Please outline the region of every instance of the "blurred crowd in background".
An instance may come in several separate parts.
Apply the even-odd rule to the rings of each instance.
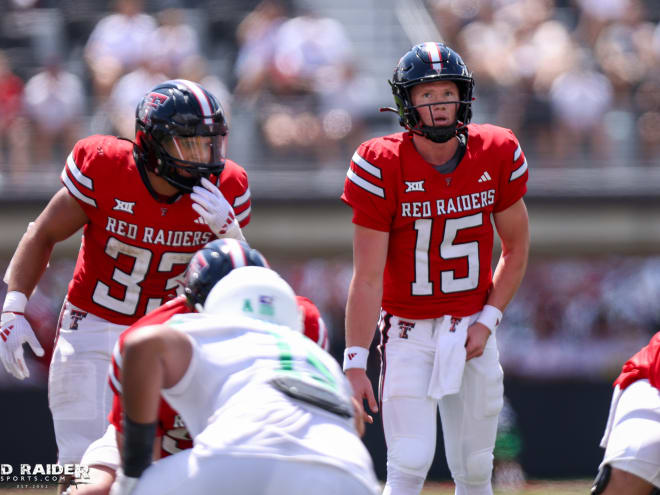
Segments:
[[[655,0],[332,0],[189,0],[0,0],[0,188],[19,182],[32,174],[52,174],[53,185],[75,140],[95,132],[134,137],[134,107],[147,89],[167,78],[195,79],[219,97],[230,118],[229,156],[247,168],[253,178],[264,170],[345,170],[355,147],[366,138],[400,130],[395,115],[378,112],[379,107],[393,105],[388,81],[399,58],[415,43],[440,38],[461,53],[476,77],[475,122],[493,122],[513,129],[522,143],[532,170],[542,168],[652,167],[660,164],[660,3]],[[541,377],[557,375],[609,378],[660,326],[660,258],[618,258],[598,260],[572,259],[534,260],[499,332],[503,363],[508,372]],[[315,300],[331,330],[333,353],[340,356],[343,346],[343,316],[351,265],[348,259],[314,259],[278,265],[297,291]],[[51,333],[75,261],[55,260],[29,304],[35,327]]]
[[[398,59],[412,44],[433,38],[444,40],[462,54],[477,80],[474,122],[490,121],[514,129],[534,167],[618,167],[653,166],[660,163],[660,4],[653,0],[367,0],[361,2],[308,0],[191,0],[1,0],[3,15],[0,24],[0,175],[9,182],[21,180],[26,172],[59,171],[74,141],[93,132],[133,137],[135,106],[142,94],[160,80],[179,77],[197,80],[219,96],[232,119],[230,155],[250,170],[344,168],[356,145],[370,136],[399,130],[395,115],[378,113],[378,108],[392,104],[387,82]]]

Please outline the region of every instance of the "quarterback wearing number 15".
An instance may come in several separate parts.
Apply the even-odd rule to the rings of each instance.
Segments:
[[[57,340],[49,372],[49,405],[52,413],[60,463],[77,463],[90,443],[103,435],[113,396],[106,384],[109,363],[114,343],[121,332],[146,313],[173,298],[182,290],[180,280],[191,256],[204,245],[217,237],[243,238],[241,227],[248,223],[250,216],[250,196],[246,170],[226,158],[228,127],[222,107],[214,96],[197,83],[185,80],[171,80],[158,85],[145,95],[137,106],[135,142],[110,136],[91,136],[78,142],[66,161],[61,177],[63,185],[21,239],[5,277],[8,293],[3,306],[0,357],[6,370],[20,380],[30,375],[23,356],[23,344],[27,342],[38,355],[44,353],[24,314],[28,299],[46,268],[53,246],[84,227],[82,241],[75,269],[59,319]]]
[[[381,334],[380,408],[388,451],[385,495],[414,495],[420,492],[435,453],[436,407],[440,412],[448,463],[459,495],[491,495],[490,483],[498,414],[503,405],[503,376],[494,335],[504,310],[520,284],[527,264],[529,240],[527,211],[523,201],[528,177],[527,162],[520,145],[511,130],[487,124],[471,124],[474,79],[459,54],[442,43],[429,42],[416,45],[400,59],[390,83],[396,107],[385,109],[395,111],[406,131],[369,140],[358,147],[352,158],[341,198],[352,207],[354,228],[354,268],[346,310],[346,346],[343,366],[358,400],[366,399],[372,411],[379,410],[366,370],[368,350],[378,323]],[[503,249],[494,274],[492,270],[494,222]]]

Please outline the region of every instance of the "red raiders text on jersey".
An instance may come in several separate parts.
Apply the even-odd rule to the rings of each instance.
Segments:
[[[84,210],[91,221],[84,227],[81,247],[67,297],[72,304],[114,323],[127,325],[175,296],[180,288],[180,278],[192,254],[215,237],[203,220],[192,208],[192,202],[189,195],[184,195],[172,204],[158,202],[151,196],[143,182],[134,161],[130,142],[109,136],[92,136],[78,142],[69,156],[61,175],[63,184]],[[218,187],[234,209],[241,228],[249,222],[251,205],[246,171],[241,167],[228,159]]]
[[[510,207],[525,194],[528,175],[527,163],[516,138],[510,130],[490,125],[469,124],[466,152],[458,167],[451,173],[441,174],[430,164],[424,161],[414,148],[411,135],[405,132],[373,139],[362,144],[353,156],[346,178],[342,199],[353,208],[353,222],[358,225],[390,233],[387,261],[384,273],[383,309],[404,318],[419,319],[435,318],[443,315],[468,316],[482,309],[492,282],[492,267],[493,229],[490,215]]]

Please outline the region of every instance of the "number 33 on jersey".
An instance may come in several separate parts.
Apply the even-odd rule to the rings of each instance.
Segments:
[[[390,233],[387,262],[385,267],[382,308],[393,314],[414,319],[434,318],[444,314],[467,316],[482,310],[492,281],[492,252],[494,234],[490,216],[511,206],[525,194],[528,175],[526,160],[519,144],[510,130],[490,125],[469,124],[467,147],[461,162],[452,173],[442,174],[422,158],[416,150],[409,133],[403,132],[373,139],[362,144],[353,156],[345,183],[342,199],[353,208],[353,223],[364,227]]]
[[[193,253],[215,237],[201,217],[193,210],[190,196],[186,194],[171,203],[159,202],[150,195],[133,160],[131,142],[108,136],[92,136],[78,142],[68,158],[61,176],[63,184],[89,217],[89,222],[85,225],[81,247],[67,299],[76,306],[114,323],[127,325],[146,313],[173,298],[181,287],[179,281]],[[250,221],[250,197],[245,169],[227,159],[218,187],[234,209],[241,228]]]

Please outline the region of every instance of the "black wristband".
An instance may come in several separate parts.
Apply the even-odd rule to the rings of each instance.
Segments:
[[[137,478],[147,469],[152,462],[153,445],[156,433],[157,422],[151,423],[137,423],[133,421],[125,414],[123,425],[123,470],[126,476]]]

